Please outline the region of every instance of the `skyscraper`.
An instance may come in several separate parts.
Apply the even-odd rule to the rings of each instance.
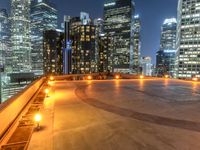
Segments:
[[[72,43],[72,42],[70,38],[70,21],[71,17],[69,16],[64,16],[64,42],[63,57],[63,73],[66,74],[71,74],[72,72],[72,45],[71,47]]]
[[[113,60],[111,60],[111,54],[109,53],[109,49],[113,48],[113,41],[112,37],[110,37],[105,34],[101,34],[97,37],[96,42],[97,40],[97,50],[96,48],[97,54],[97,71],[101,73],[102,72],[110,72],[112,70],[112,66],[109,65],[113,63],[109,62]]]
[[[4,72],[5,68],[5,63],[6,61],[5,56],[7,55],[5,55],[7,48],[8,50],[9,38],[9,28],[8,23],[9,25],[8,16],[6,9],[1,9],[0,12],[0,72]]]
[[[0,57],[1,69],[3,69],[3,71],[7,73],[11,73],[12,71],[12,64],[13,56],[11,48],[10,35],[10,23],[9,16],[6,9],[1,9],[0,12]]]
[[[11,45],[13,53],[13,64],[12,66],[13,72],[31,72],[31,62],[30,57],[31,47],[30,28],[30,0],[11,0],[11,39],[12,43]]]
[[[165,19],[162,26],[161,31],[160,49],[162,50],[169,49],[175,49],[176,45],[176,31],[177,23],[176,18],[167,18],[169,19]]]
[[[3,87],[3,78],[5,70],[6,59],[5,58],[6,50],[8,50],[8,44],[9,36],[8,38],[9,33],[8,20],[8,15],[6,9],[1,9],[0,12],[0,103],[1,103],[3,96],[2,97]]]
[[[113,73],[114,72],[120,72],[129,73],[133,71],[134,61],[134,47],[133,49],[134,40],[133,42],[134,36],[134,17],[135,5],[133,0],[106,0],[104,4],[104,30],[105,34],[112,36],[114,41],[114,45],[113,49],[109,49],[110,52],[111,50],[112,58],[112,63],[114,64],[111,64]]]
[[[44,43],[43,42],[44,49],[43,53],[44,67],[44,73],[45,75],[52,74],[63,74],[63,60],[64,38],[64,34],[62,31],[56,30],[46,30],[45,32],[44,30],[44,35],[43,39]]]
[[[106,50],[104,47],[105,41],[106,43],[104,36],[105,34],[103,32],[103,28],[104,20],[101,18],[97,18],[95,19],[94,20],[94,24],[96,28],[95,39],[95,61],[97,65],[97,67],[96,71],[99,72],[103,72],[101,71],[105,69],[104,64],[105,65],[107,65],[109,64],[102,61],[106,59],[105,57],[102,57],[99,55],[104,53],[105,56]],[[104,69],[102,69],[103,67]],[[104,63],[101,63],[102,62]]]
[[[176,66],[176,77],[179,78],[190,79],[194,77],[200,78],[200,18],[200,1],[198,0],[179,0],[178,5],[178,15],[177,20],[178,24],[177,31],[177,44],[176,61],[177,59]]]
[[[165,19],[165,20],[162,26],[161,31],[160,48],[158,52],[157,53],[157,75],[160,76],[169,75],[172,77],[174,77],[175,69],[175,61],[176,43],[176,34],[177,22],[175,18],[168,18],[170,19]]]
[[[140,73],[140,67],[139,69],[140,64],[140,60],[141,48],[141,23],[139,15],[135,15],[134,18],[134,42],[133,46],[134,44],[133,57],[133,73],[138,74]]]
[[[35,74],[36,75],[42,75],[43,73],[43,32],[46,30],[56,30],[57,26],[57,19],[58,19],[57,15],[57,11],[54,5],[52,4],[47,0],[33,0],[31,4],[31,44],[32,42],[31,54],[32,70]]]
[[[80,17],[75,17],[71,19],[70,24],[70,38],[72,41],[72,73],[75,74],[87,74],[96,72],[95,52],[95,38],[96,30],[95,26],[91,23],[89,16],[87,13],[81,13]]]

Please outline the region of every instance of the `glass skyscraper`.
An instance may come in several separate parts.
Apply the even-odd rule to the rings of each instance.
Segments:
[[[0,72],[4,72],[5,66],[5,54],[8,47],[9,34],[9,30],[8,23],[9,25],[8,19],[8,15],[6,10],[5,9],[1,9],[0,12]]]
[[[43,73],[43,35],[44,31],[49,30],[56,30],[57,26],[57,21],[58,19],[57,15],[57,11],[54,5],[48,2],[50,1],[47,0],[33,0],[31,4],[31,41],[32,45],[31,50],[32,72],[33,71],[35,75],[42,75]]]
[[[133,46],[134,44],[133,57],[133,64],[134,62],[133,69],[133,73],[138,74],[140,73],[140,67],[139,69],[140,64],[140,60],[141,48],[141,23],[139,15],[135,15],[134,18],[134,42]]]
[[[134,40],[133,42],[134,36],[134,18],[135,4],[133,0],[106,0],[104,4],[104,30],[105,34],[112,36],[114,41],[114,45],[113,49],[109,49],[109,50],[112,55],[112,64],[109,66],[112,66],[112,71],[115,72],[119,72],[128,73],[132,72],[134,64],[134,50],[133,45],[134,47]]]
[[[11,0],[11,40],[12,42],[11,46],[13,53],[13,64],[12,66],[13,72],[17,73],[22,72],[22,73],[27,72],[31,72],[31,61],[30,57],[31,47],[30,28],[30,0]]]
[[[3,71],[8,73],[12,72],[12,63],[13,57],[11,49],[10,34],[10,25],[9,16],[6,9],[1,9],[0,12],[0,61],[1,67],[0,67]]]
[[[1,9],[0,12],[0,103],[1,103],[3,96],[2,97],[3,87],[3,77],[5,76],[4,71],[5,73],[5,69],[6,57],[5,59],[6,54],[6,50],[8,49],[9,38],[8,34],[9,35],[8,19],[8,15],[6,9]]]
[[[158,50],[156,57],[157,55],[157,75],[160,76],[169,75],[172,77],[174,77],[175,68],[175,64],[176,42],[176,34],[177,22],[175,18],[168,18],[170,19],[165,19],[165,20],[162,26],[161,31],[160,47],[159,52]]]
[[[176,58],[177,62],[176,63],[176,77],[179,78],[186,79],[190,79],[194,77],[200,78],[200,1],[198,0],[179,0],[178,7],[178,17],[177,23],[178,21],[177,34],[177,47]]]

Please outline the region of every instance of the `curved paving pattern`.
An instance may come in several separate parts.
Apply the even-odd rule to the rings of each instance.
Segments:
[[[75,92],[76,96],[84,102],[92,106],[103,110],[109,112],[122,116],[127,117],[146,122],[155,124],[160,125],[171,127],[175,127],[176,128],[189,130],[193,131],[200,132],[200,122],[196,122],[192,121],[182,120],[164,117],[155,115],[138,112],[136,111],[118,107],[104,103],[99,100],[95,98],[91,98],[86,94],[85,90],[87,86],[82,86],[77,88],[76,88]]]
[[[187,104],[198,103],[200,102],[200,98],[199,100],[191,100],[193,101],[189,100],[179,101],[175,98],[177,97],[172,98],[168,97],[160,96],[160,95],[158,92],[157,94],[149,92],[144,90],[140,90],[135,88],[132,88],[127,86],[123,86],[120,88],[123,88],[127,90],[130,90],[136,92],[152,97],[158,98],[160,99],[159,101],[161,100],[165,102],[170,102],[170,103],[174,102],[182,104]],[[200,94],[199,92],[195,91],[191,91],[191,94],[194,94],[199,96]],[[185,89],[182,87],[178,89],[175,90]],[[163,87],[165,86],[161,86],[159,87]]]

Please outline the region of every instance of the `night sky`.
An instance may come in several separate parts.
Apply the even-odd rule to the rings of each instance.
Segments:
[[[155,63],[155,59],[156,53],[159,47],[161,26],[165,18],[174,17],[176,17],[176,13],[178,0],[135,0],[136,6],[136,13],[140,15],[142,22],[142,56],[151,56],[153,59],[153,63]],[[104,0],[50,0],[53,2],[57,5],[57,8],[59,12],[59,21],[60,23],[63,19],[64,14],[65,15],[78,16],[81,10],[82,11],[89,12],[92,18],[101,17],[103,16],[103,4]],[[9,5],[9,0],[0,0],[0,8],[7,8]]]

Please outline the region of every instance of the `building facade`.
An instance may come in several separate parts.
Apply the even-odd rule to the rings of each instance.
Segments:
[[[164,65],[164,52],[160,50],[159,49],[156,53],[156,76],[159,77],[163,77],[166,71]]]
[[[176,76],[177,78],[186,79],[190,79],[194,77],[200,78],[200,1],[198,0],[179,0],[178,5],[178,13],[177,20],[178,24],[177,31],[177,38],[176,65]]]
[[[33,0],[31,4],[31,44],[32,42],[31,53],[32,70],[36,76],[44,74],[43,73],[43,35],[44,31],[49,30],[56,30],[57,28],[57,19],[58,19],[57,15],[57,11],[54,5],[52,4],[47,0],[43,0],[37,1],[39,0]]]
[[[101,34],[96,38],[97,44],[97,48],[96,50],[98,55],[97,60],[97,72],[101,73],[104,72],[104,73],[106,72],[108,73],[112,71],[112,66],[109,65],[112,64],[112,55],[109,50],[113,48],[113,38],[105,34]]]
[[[134,64],[134,50],[133,46],[134,40],[133,42],[134,34],[134,17],[135,5],[133,0],[106,0],[104,4],[104,30],[105,34],[112,36],[113,36],[114,41],[114,45],[113,49],[109,49],[109,50],[112,54],[112,60],[113,60],[111,65],[112,67],[112,72],[119,72],[128,73],[132,72]]]
[[[175,76],[175,68],[176,54],[176,50],[165,50],[161,51],[157,51],[156,56],[156,71],[157,69],[156,73],[158,77],[163,77],[164,75],[168,75],[172,78],[176,77]]]
[[[174,77],[175,71],[175,62],[176,56],[175,58],[176,48],[176,34],[177,22],[175,18],[168,18],[170,19],[165,19],[165,20],[162,26],[161,31],[160,48],[156,55],[157,59],[156,65],[157,67],[157,76],[160,76],[169,75],[172,77]]]
[[[72,40],[72,73],[75,74],[85,74],[94,73],[96,72],[95,53],[95,26],[93,25],[79,25],[81,26],[77,26],[74,31],[75,31],[73,37],[71,38]]]
[[[71,18],[70,23],[70,38],[72,42],[72,74],[84,74],[95,73],[97,69],[95,58],[95,42],[96,28],[91,21],[91,20],[88,13],[81,12],[80,17],[75,17]]]
[[[43,54],[44,68],[43,68],[45,76],[46,75],[51,74],[58,75],[63,74],[63,58],[64,40],[64,34],[62,31],[54,30],[48,30],[44,31],[44,38],[43,36],[44,41],[43,45],[44,49]]]
[[[13,72],[31,72],[31,61],[30,57],[31,49],[30,27],[30,0],[11,0],[11,42],[12,40],[11,46],[13,53],[13,63],[12,68]]]

